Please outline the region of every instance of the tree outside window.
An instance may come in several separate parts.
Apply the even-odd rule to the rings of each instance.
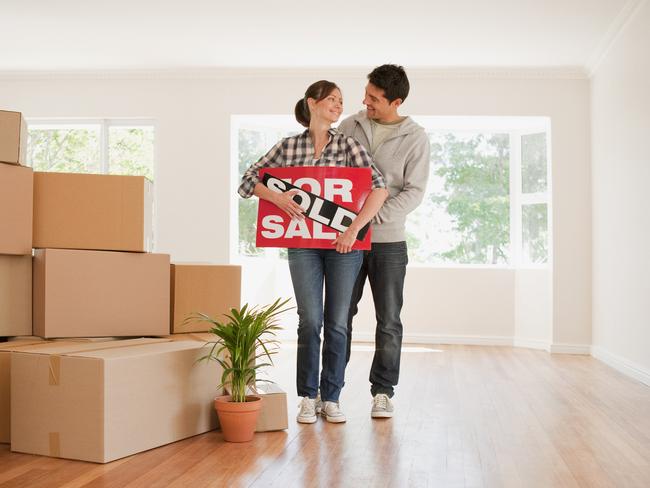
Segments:
[[[109,174],[145,176],[152,181],[154,176],[154,126],[150,123],[134,123],[122,121],[101,120],[97,122],[80,122],[50,121],[46,122],[30,121],[27,157],[28,164],[38,171]]]

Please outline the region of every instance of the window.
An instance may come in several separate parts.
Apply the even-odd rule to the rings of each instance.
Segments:
[[[429,131],[431,149],[431,165],[428,188],[422,203],[407,219],[407,239],[411,261],[418,264],[507,264],[510,258],[509,215],[510,198],[509,181],[509,163],[510,151],[508,134],[499,132]]]
[[[29,120],[29,133],[27,163],[39,171],[97,173],[131,175],[141,175],[153,180],[154,174],[154,127],[152,121],[103,119],[90,121],[38,120]]]
[[[525,264],[542,264],[548,261],[548,157],[548,134],[545,132],[520,134],[521,152],[521,207],[521,261]]]
[[[419,265],[455,266],[460,265],[485,266],[544,266],[548,260],[549,224],[548,220],[549,198],[548,178],[550,133],[550,121],[542,117],[443,117],[419,116],[414,118],[428,133],[431,145],[431,165],[428,187],[422,203],[407,219],[407,238],[410,262]],[[232,133],[233,158],[238,166],[236,186],[246,168],[260,157],[280,139],[302,130],[291,116],[233,116]],[[284,255],[282,250],[255,248],[257,199],[239,199],[238,204],[236,247],[235,256],[275,257]]]
[[[546,117],[427,117],[412,117],[427,130],[431,145],[431,163],[428,187],[422,204],[410,214],[407,223],[407,238],[411,263],[423,265],[475,265],[527,267],[544,266],[548,260],[548,217],[549,195],[548,183],[550,123]]]
[[[281,139],[302,132],[301,127],[292,116],[281,115],[277,116],[263,115],[259,116],[232,116],[232,154],[236,156],[237,174],[236,187],[238,187],[244,172],[250,165],[258,160]],[[254,256],[272,258],[286,258],[286,249],[260,248],[255,247],[258,203],[258,198],[243,199],[234,192],[238,201],[238,213],[237,218],[238,224],[237,255],[242,256]]]

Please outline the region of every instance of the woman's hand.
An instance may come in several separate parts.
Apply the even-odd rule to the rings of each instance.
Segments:
[[[347,253],[351,252],[357,236],[358,230],[349,227],[346,231],[341,234],[331,243],[336,246],[336,251],[340,253]]]
[[[293,197],[299,192],[296,190],[289,190],[289,191],[281,193],[272,192],[274,196],[271,201],[274,204],[287,214],[292,219],[304,220],[304,209],[293,200]]]

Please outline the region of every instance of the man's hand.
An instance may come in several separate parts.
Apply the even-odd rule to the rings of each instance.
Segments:
[[[281,193],[275,193],[272,202],[274,204],[286,213],[292,219],[304,220],[304,209],[293,200],[293,196],[297,194],[299,190],[291,190]]]
[[[350,227],[344,232],[339,235],[332,243],[332,244],[336,246],[336,251],[340,253],[347,253],[351,252],[357,236],[358,230],[354,229]]]

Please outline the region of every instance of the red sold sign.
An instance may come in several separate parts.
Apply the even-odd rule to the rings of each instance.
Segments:
[[[260,180],[273,191],[282,192],[298,188],[298,194],[293,198],[304,210],[305,220],[291,220],[288,215],[270,202],[260,199],[258,211],[256,243],[258,247],[312,248],[335,249],[332,243],[340,233],[344,232],[361,209],[371,189],[371,172],[370,168],[322,167],[304,167],[267,168],[260,170]],[[369,225],[359,234],[353,249],[366,250],[371,247]]]

